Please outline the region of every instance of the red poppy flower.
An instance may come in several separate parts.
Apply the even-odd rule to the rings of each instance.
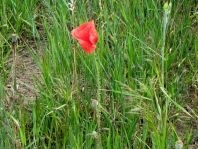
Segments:
[[[98,34],[95,27],[94,22],[93,20],[85,23],[84,23],[78,27],[74,29],[73,29],[71,33],[74,38],[77,39],[80,45],[85,52],[89,54],[93,52],[96,48],[96,44],[98,40]]]

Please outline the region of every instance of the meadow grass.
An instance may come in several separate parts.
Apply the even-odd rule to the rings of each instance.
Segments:
[[[104,1],[100,0],[92,1],[80,0],[76,1],[54,0],[26,0],[22,1],[16,0],[1,0],[0,7],[0,102],[0,148],[99,148],[118,149],[127,148],[144,149],[149,148],[158,149],[175,148],[175,144],[181,143],[185,149],[192,141],[196,134],[190,125],[180,134],[177,121],[186,121],[190,118],[193,122],[197,123],[197,111],[196,106],[197,84],[198,41],[197,30],[197,2],[188,0],[172,1],[171,5],[161,0],[133,0],[118,1],[112,0]],[[12,52],[10,35],[15,32],[19,37],[18,49],[25,48],[38,66],[41,72],[40,78],[35,78],[38,92],[36,100],[30,101],[25,107],[22,101],[27,99],[18,99],[13,102],[6,92],[7,81],[12,72],[9,63],[10,56]],[[93,19],[99,34],[99,39],[95,53],[88,56],[71,36],[71,30],[80,24]],[[98,107],[92,104],[98,99]],[[36,52],[42,50],[42,57]],[[28,42],[34,41],[32,45]],[[185,106],[190,106],[187,110]]]

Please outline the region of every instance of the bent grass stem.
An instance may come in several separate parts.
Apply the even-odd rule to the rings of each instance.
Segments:
[[[100,127],[101,120],[100,105],[101,98],[100,91],[101,86],[100,83],[100,73],[98,65],[98,60],[95,53],[94,54],[95,63],[96,69],[96,75],[97,79],[96,77],[97,85],[97,99],[99,107],[96,108],[96,117],[98,133],[98,137],[96,143],[97,143],[96,145],[97,149],[101,149],[102,145],[101,144],[101,134],[100,136],[101,130],[101,125]]]

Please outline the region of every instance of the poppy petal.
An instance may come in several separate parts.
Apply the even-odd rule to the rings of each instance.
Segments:
[[[84,23],[75,29],[73,29],[71,33],[73,37],[77,39],[86,40],[86,41],[89,40],[89,35],[91,30],[92,32],[92,28],[96,28],[94,26],[94,21],[93,20],[85,23]]]
[[[95,27],[90,30],[90,34],[89,39],[92,44],[96,44],[96,43],[98,40],[98,34],[95,28]]]
[[[72,36],[76,39],[79,39],[87,41],[89,40],[89,33],[90,27],[88,26],[85,27],[84,26],[82,30],[81,27],[79,27],[71,31],[73,32],[71,32]]]
[[[96,45],[90,43],[82,40],[79,40],[79,43],[82,48],[85,52],[89,54],[93,52],[96,48]]]
[[[91,53],[96,49],[96,45],[95,44],[97,43],[98,39],[98,34],[95,27],[93,19],[92,21],[87,22],[74,29],[73,29],[71,33],[74,38],[77,39],[80,45],[86,53]]]

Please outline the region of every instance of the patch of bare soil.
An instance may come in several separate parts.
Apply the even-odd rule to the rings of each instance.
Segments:
[[[191,118],[183,117],[182,117],[180,121],[178,121],[176,125],[177,127],[177,132],[180,137],[181,137],[182,141],[184,141],[185,145],[187,142],[186,142],[187,140],[187,136],[191,131],[192,139],[192,140],[188,146],[189,149],[198,149],[198,121]],[[186,120],[181,120],[184,119]]]
[[[179,135],[180,136],[181,136],[184,141],[187,139],[185,135],[185,134],[189,134],[191,131],[192,136],[192,140],[189,146],[188,145],[188,149],[198,149],[198,121],[197,117],[198,109],[198,92],[197,88],[193,87],[193,85],[189,86],[188,94],[184,97],[183,101],[185,101],[185,103],[183,103],[183,107],[190,113],[192,114],[193,118],[188,116],[189,117],[182,115],[184,116],[180,116],[180,121],[178,121],[176,125],[177,127],[177,131]],[[198,78],[198,74],[196,74],[197,79]]]
[[[38,67],[35,63],[30,53],[25,49],[17,49],[15,70],[16,74],[16,82],[17,90],[16,92],[17,98],[23,99],[23,100],[26,104],[28,101],[35,100],[37,96],[37,92],[35,84],[35,78],[39,78],[40,74],[40,71]],[[13,94],[13,80],[12,75],[13,77],[12,70],[8,81],[7,88],[7,92],[8,98],[12,98]],[[13,63],[13,58],[10,58],[10,64],[8,65],[12,65]]]

